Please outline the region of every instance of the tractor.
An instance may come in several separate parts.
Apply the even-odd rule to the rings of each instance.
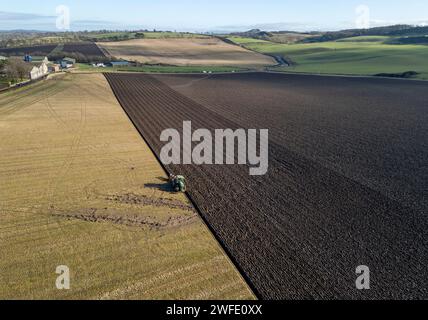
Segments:
[[[172,175],[171,173],[169,181],[172,187],[175,192],[186,192],[186,180],[184,176],[178,175]]]

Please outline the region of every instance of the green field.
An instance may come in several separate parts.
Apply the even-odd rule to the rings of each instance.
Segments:
[[[253,39],[234,37],[228,38],[231,40],[252,50],[263,53],[283,56],[292,61],[293,67],[280,67],[273,69],[279,71],[285,71],[330,74],[367,75],[373,75],[381,73],[402,73],[408,71],[415,71],[420,73],[417,77],[421,79],[428,79],[428,47],[421,45],[398,45],[386,44],[391,38],[385,37],[374,36],[372,37],[358,37],[329,42],[324,42],[301,44],[280,44],[267,41]]]
[[[246,71],[247,69],[240,68],[236,67],[208,66],[173,66],[151,65],[147,65],[136,67],[129,66],[127,67],[117,67],[99,68],[95,68],[90,65],[86,64],[78,64],[78,70],[86,72],[136,72],[159,73],[202,73],[203,71],[216,73],[223,72],[233,72]]]

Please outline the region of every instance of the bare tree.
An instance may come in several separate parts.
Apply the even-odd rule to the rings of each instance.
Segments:
[[[5,66],[4,71],[8,79],[14,82],[18,79],[18,74],[13,62],[11,63],[7,62]]]
[[[23,81],[22,80],[27,77],[33,66],[29,63],[27,63],[22,60],[18,58],[10,58],[7,62],[5,68],[5,70],[7,77],[14,81],[19,80]]]

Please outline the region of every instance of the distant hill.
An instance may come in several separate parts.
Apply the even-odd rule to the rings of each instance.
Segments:
[[[408,36],[396,38],[392,38],[391,40],[386,43],[390,44],[413,44],[424,45],[428,45],[428,35],[424,35],[422,36]]]
[[[422,38],[428,34],[428,26],[424,27],[418,27],[410,25],[393,25],[395,26],[378,27],[367,29],[353,29],[330,32],[313,32],[277,31],[271,32],[258,29],[254,29],[244,32],[238,32],[227,35],[232,36],[262,40],[285,44],[300,43],[308,43],[332,41],[354,37],[363,36],[385,36],[400,37],[403,39],[395,40],[397,44],[426,44],[426,39]],[[63,32],[47,32],[32,30],[24,30],[0,31],[0,48],[28,47],[27,46],[84,41],[118,41],[146,37],[148,30],[121,31],[101,30],[97,31]],[[416,37],[413,39],[407,39],[404,37]],[[160,32],[153,32],[154,36]]]
[[[330,32],[315,32],[305,33],[289,31],[284,31],[268,32],[257,29],[250,30],[246,32],[232,33],[231,36],[243,37],[269,41],[280,43],[297,43],[295,42],[306,43],[323,42],[332,41],[354,37],[363,36],[381,36],[414,37],[422,37],[428,34],[428,27],[417,27],[410,25],[393,25],[395,26],[378,27],[367,29],[352,29]],[[420,39],[406,40],[401,41],[401,43],[423,43],[425,39],[419,38]]]
[[[249,38],[264,40],[269,40],[272,35],[272,33],[266,32],[259,29],[254,29],[244,32],[233,33],[230,35],[235,36]]]
[[[347,38],[361,36],[413,36],[428,35],[428,27],[417,27],[409,25],[396,25],[392,26],[382,27],[378,27],[367,29],[353,29],[345,30],[334,32],[327,32],[317,36],[307,38],[301,41],[306,43],[317,42],[321,42],[332,41]]]
[[[278,43],[294,43],[305,39],[314,35],[319,35],[319,33],[315,34],[307,33],[303,33],[291,31],[280,31],[270,32],[262,31],[258,29],[253,29],[246,32],[241,32],[229,34],[232,36],[262,40],[270,41]]]

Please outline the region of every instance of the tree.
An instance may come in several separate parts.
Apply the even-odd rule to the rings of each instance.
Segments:
[[[18,75],[16,69],[13,64],[14,63],[7,63],[5,66],[4,71],[7,77],[10,81],[14,82],[18,79]]]
[[[13,81],[19,80],[23,81],[22,80],[27,77],[33,66],[29,63],[24,62],[22,59],[18,58],[10,58],[7,62],[5,68],[5,72],[8,78]]]
[[[3,73],[4,71],[5,66],[6,64],[6,60],[0,60],[0,73]]]

